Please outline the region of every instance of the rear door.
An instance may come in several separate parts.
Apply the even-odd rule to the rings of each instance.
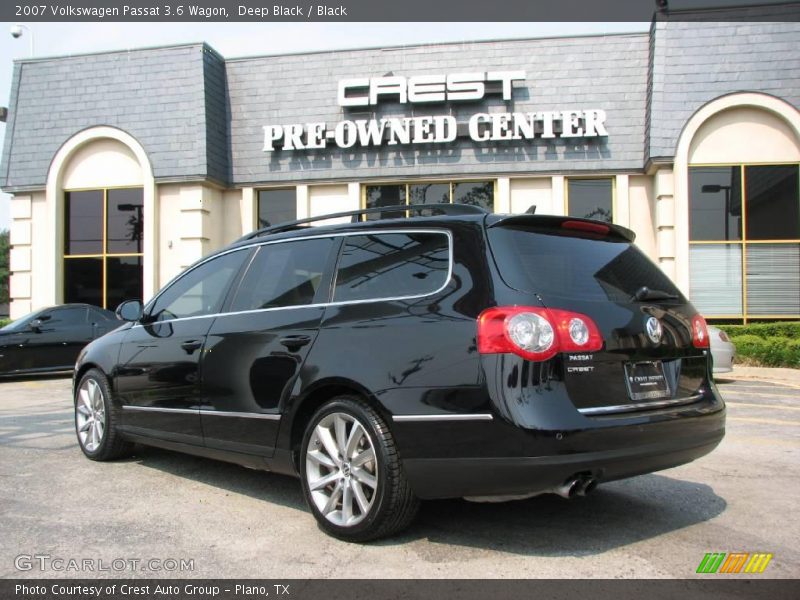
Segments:
[[[309,351],[315,342],[330,288],[330,275],[339,242],[338,238],[327,237],[265,244],[259,247],[227,309],[216,319],[209,332],[202,365],[203,407],[201,419],[205,442],[208,447],[268,456],[272,454],[278,430],[282,403],[291,394]]]
[[[551,309],[561,309],[587,315],[596,323],[605,342],[599,352],[562,354],[560,367],[569,397],[578,409],[586,415],[628,411],[654,403],[689,401],[701,390],[707,374],[707,354],[693,345],[692,330],[696,311],[662,270],[648,259],[631,241],[604,226],[594,229],[580,225],[583,221],[533,218],[502,221],[489,229],[489,239],[501,277],[512,288],[531,295],[532,301]]]

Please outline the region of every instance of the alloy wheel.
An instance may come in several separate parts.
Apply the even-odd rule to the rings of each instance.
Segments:
[[[102,389],[96,380],[89,378],[84,380],[79,389],[76,410],[76,425],[79,439],[83,447],[89,452],[95,452],[102,442],[106,427],[106,416],[104,399]]]
[[[306,451],[306,479],[312,499],[316,507],[327,520],[337,526],[346,527],[357,525],[367,517],[376,499],[379,475],[374,444],[368,432],[359,420],[347,413],[335,412],[322,417],[309,439]]]

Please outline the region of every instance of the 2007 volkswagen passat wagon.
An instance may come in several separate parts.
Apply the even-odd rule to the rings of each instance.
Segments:
[[[420,499],[463,497],[480,500],[515,499],[553,491],[567,497],[586,494],[597,484],[680,465],[710,452],[724,436],[725,407],[709,374],[708,336],[704,320],[669,280],[633,243],[633,232],[615,225],[568,217],[489,214],[471,207],[425,207],[363,212],[370,220],[310,228],[299,222],[261,230],[198,262],[172,281],[144,307],[137,301],[123,303],[117,313],[130,323],[91,343],[79,356],[74,379],[75,421],[79,445],[90,460],[108,460],[127,454],[135,441],[300,477],[308,505],[324,530],[344,540],[365,541],[398,532],[413,520]]]

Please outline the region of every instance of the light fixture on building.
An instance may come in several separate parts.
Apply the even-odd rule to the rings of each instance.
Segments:
[[[667,14],[669,9],[668,2],[668,0],[655,0],[656,7],[658,12],[662,13]]]
[[[16,39],[20,38],[23,34],[23,30],[27,30],[30,38],[30,56],[33,57],[34,53],[34,37],[33,32],[30,28],[25,25],[21,24],[13,24],[10,29],[10,33],[12,37]]]
[[[0,105],[0,122],[4,122],[3,123],[7,122],[8,112],[8,108],[6,107],[1,107]]]

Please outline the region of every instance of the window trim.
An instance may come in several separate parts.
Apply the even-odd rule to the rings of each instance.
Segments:
[[[339,267],[344,249],[347,243],[346,239],[343,240],[339,248],[337,260],[333,266],[334,272],[332,273],[331,288],[329,299],[331,305],[361,304],[368,302],[386,301],[393,300],[411,298],[421,298],[439,293],[446,288],[449,283],[452,276],[453,264],[452,238],[450,232],[446,231],[448,242],[448,271],[444,283],[433,291],[421,294],[412,295],[401,297],[385,297],[369,298],[357,300],[334,301],[336,288],[338,281]],[[364,233],[359,232],[355,233],[350,232],[349,237],[365,237],[373,234],[368,232]],[[440,234],[440,232],[426,231],[403,230],[403,233],[433,233]],[[397,232],[380,231],[384,234],[397,233]]]
[[[617,176],[613,175],[599,175],[589,174],[591,175],[569,176],[564,177],[564,199],[563,203],[564,209],[564,216],[571,216],[569,212],[569,182],[572,180],[611,180],[611,224],[617,223],[617,214],[618,210],[617,205]]]
[[[449,204],[453,204],[454,186],[459,183],[478,183],[491,181],[493,186],[492,188],[493,198],[492,212],[497,212],[498,194],[498,179],[495,175],[489,177],[447,178],[443,179],[437,178],[431,179],[409,180],[405,179],[397,180],[381,180],[361,182],[359,198],[360,204],[360,209],[363,210],[367,208],[367,187],[395,186],[405,186],[405,198],[404,205],[409,206],[410,186],[429,184],[447,184],[449,187]],[[392,207],[385,207],[389,209]]]
[[[295,218],[299,218],[297,214],[298,185],[278,185],[274,186],[262,186],[253,188],[253,206],[252,227],[251,231],[255,231],[262,228],[259,221],[259,195],[261,192],[278,191],[294,191],[295,197]]]
[[[62,213],[62,234],[66,230],[68,223],[68,216],[66,212],[66,199],[68,194],[86,192],[102,192],[103,209],[102,216],[102,253],[74,254],[68,254],[64,243],[61,244],[62,271],[65,271],[64,267],[67,260],[93,258],[102,260],[102,308],[108,310],[107,302],[108,291],[107,258],[140,258],[142,263],[142,283],[144,287],[144,237],[142,241],[142,253],[108,253],[108,191],[113,190],[142,190],[142,214],[144,220],[144,206],[145,188],[141,186],[121,185],[123,186],[111,186],[80,188],[71,188],[61,190],[64,209]],[[62,279],[62,299],[65,291],[65,283]],[[144,236],[144,225],[142,232]]]
[[[335,269],[341,250],[340,240],[334,240],[324,264],[319,286],[314,294],[314,298],[323,297],[330,298],[332,281],[331,271]],[[245,279],[265,244],[258,244],[252,248],[250,257],[246,261],[230,289],[229,294],[221,306],[221,309],[230,309],[238,297]],[[279,240],[283,243],[291,243],[297,241],[304,241],[308,239],[331,239],[333,236],[317,236],[310,238]],[[244,311],[223,310],[219,313],[243,313],[267,309],[251,309]],[[292,305],[294,306],[310,306],[318,303],[312,302],[308,304]],[[271,307],[274,308],[291,308],[291,306]]]
[[[443,285],[430,293],[411,295],[375,298],[347,301],[332,301],[333,285],[328,293],[328,301],[302,305],[256,309],[241,311],[225,311],[194,316],[158,321],[159,324],[190,320],[282,310],[291,310],[307,308],[325,308],[331,306],[355,305],[376,302],[399,301],[418,299],[438,295],[450,284],[453,275],[454,257],[452,231],[440,228],[402,228],[400,229],[372,229],[361,231],[334,232],[277,240],[255,242],[227,250],[206,258],[176,276],[159,291],[144,308],[145,315],[162,294],[192,271],[209,261],[233,252],[248,250],[262,246],[321,238],[341,238],[352,236],[396,233],[433,233],[447,236],[448,242],[448,271]],[[238,288],[243,272],[241,268],[230,288]],[[332,268],[337,269],[343,244],[338,248],[339,252],[334,252],[337,256]],[[143,324],[136,322],[132,327],[141,327],[150,326],[150,323]],[[253,256],[251,256],[242,267],[249,266]],[[221,304],[224,308],[228,299]]]
[[[739,245],[742,250],[741,266],[742,310],[741,314],[709,314],[703,315],[708,319],[723,320],[737,320],[741,319],[744,324],[753,319],[762,320],[777,320],[800,319],[800,314],[762,315],[749,313],[747,306],[747,246],[762,244],[800,244],[800,239],[762,240],[747,240],[747,213],[746,167],[753,166],[796,166],[798,170],[798,175],[800,179],[800,161],[769,161],[767,162],[709,163],[688,163],[686,167],[686,195],[688,214],[687,231],[691,233],[691,205],[692,199],[689,193],[689,181],[692,168],[712,168],[716,167],[727,168],[738,167],[740,171],[742,198],[742,231],[740,240],[696,240],[688,239],[689,248],[694,245]],[[688,286],[691,293],[691,278]]]
[[[177,275],[161,288],[158,292],[144,307],[142,311],[143,315],[148,315],[151,310],[163,294],[170,288],[190,273],[210,261],[237,251],[247,252],[251,255],[244,257],[241,265],[231,280],[231,284],[223,296],[220,304],[220,308],[225,307],[232,296],[233,291],[238,288],[243,271],[248,268],[252,261],[254,256],[252,245],[246,245],[206,257]],[[181,317],[174,319],[169,319],[158,321],[151,321],[143,324],[138,322],[133,326],[151,326],[155,324],[159,324],[192,319],[203,318],[219,315],[219,312],[212,312],[207,314],[188,317]]]

